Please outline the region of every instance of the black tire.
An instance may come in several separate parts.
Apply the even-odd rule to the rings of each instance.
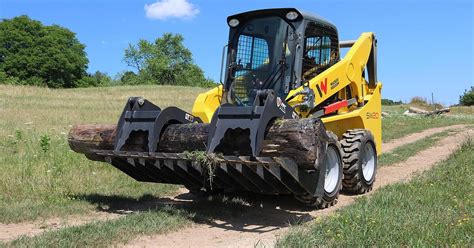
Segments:
[[[328,192],[324,191],[324,195],[320,197],[316,197],[311,195],[304,195],[294,196],[297,200],[310,207],[315,207],[321,209],[327,208],[336,204],[338,199],[339,193],[342,187],[343,169],[342,153],[341,146],[336,135],[328,130],[327,134],[329,138],[328,145],[328,149],[333,149],[336,151],[339,162],[339,170],[336,187],[332,192]],[[325,173],[325,171],[321,171],[320,173]],[[326,156],[325,162],[327,158]]]
[[[348,130],[343,136],[341,143],[343,154],[344,169],[343,190],[345,192],[355,194],[362,194],[371,191],[375,180],[377,168],[377,153],[373,136],[368,130],[362,129],[355,129],[353,130]],[[367,166],[366,151],[370,150],[372,147],[373,154],[373,166],[372,173],[366,172],[366,176],[364,176],[363,167]],[[371,156],[369,152],[367,156]],[[368,164],[372,167],[372,163]],[[365,147],[370,145],[371,147]],[[371,173],[371,177],[368,177]]]

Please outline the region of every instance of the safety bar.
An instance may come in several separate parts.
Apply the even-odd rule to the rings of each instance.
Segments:
[[[340,41],[339,44],[340,48],[348,48],[352,47],[357,40],[347,40],[345,41]]]

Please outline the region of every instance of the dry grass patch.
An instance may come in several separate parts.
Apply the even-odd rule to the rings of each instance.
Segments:
[[[195,97],[206,89],[187,87],[155,86],[117,87],[55,90],[44,88],[0,85],[0,156],[0,163],[3,167],[0,171],[0,222],[7,223],[89,211],[97,207],[99,203],[88,201],[88,196],[95,195],[109,196],[116,195],[133,198],[138,200],[148,196],[157,197],[174,192],[177,188],[171,185],[139,183],[107,164],[89,161],[82,155],[72,152],[67,145],[67,134],[71,125],[78,123],[116,123],[128,97],[133,96],[143,96],[162,107],[174,105],[190,111]]]

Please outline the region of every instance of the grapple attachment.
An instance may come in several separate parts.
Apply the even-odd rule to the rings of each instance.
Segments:
[[[166,126],[170,124],[183,124],[196,122],[201,123],[201,119],[176,107],[168,107],[163,110],[149,101],[139,97],[130,97],[119,120],[117,127],[117,133],[115,147],[115,151],[118,152],[127,149],[127,141],[133,139],[142,138],[146,149],[150,152],[156,151],[158,143],[161,133]]]
[[[205,150],[175,153],[159,151],[160,136],[168,125],[200,122],[200,119],[178,108],[170,107],[163,110],[150,102],[141,98],[130,98],[118,123],[115,150],[95,150],[93,155],[107,162],[138,181],[183,185],[192,190],[201,190],[248,191],[264,194],[292,194],[298,196],[319,196],[323,194],[324,176],[325,166],[322,162],[327,146],[327,137],[321,120],[316,120],[313,143],[317,143],[317,150],[313,150],[317,157],[313,167],[301,167],[294,160],[284,156],[273,156],[262,150],[263,143],[269,124],[278,119],[296,119],[293,108],[276,96],[272,90],[263,90],[257,92],[253,106],[238,106],[227,104],[221,105],[215,113],[208,129],[208,138]],[[245,140],[245,146],[237,140]],[[136,143],[143,144],[137,147]]]
[[[302,169],[290,159],[283,157],[270,158],[266,157],[257,157],[253,159],[248,156],[228,156],[216,157],[211,161],[199,161],[187,154],[167,153],[129,152],[96,151],[97,155],[102,157],[107,162],[138,181],[183,185],[192,190],[208,189],[230,191],[248,191],[263,194],[292,194],[298,196],[310,195],[318,196],[323,194],[324,174]],[[319,169],[325,171],[324,165]]]

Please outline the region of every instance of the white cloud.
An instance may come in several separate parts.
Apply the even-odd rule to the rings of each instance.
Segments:
[[[156,0],[158,1],[150,5],[146,4],[144,8],[146,13],[146,16],[151,19],[155,19],[164,20],[171,18],[182,18],[187,19],[192,18],[199,13],[199,9],[194,5],[188,2],[188,0]]]

